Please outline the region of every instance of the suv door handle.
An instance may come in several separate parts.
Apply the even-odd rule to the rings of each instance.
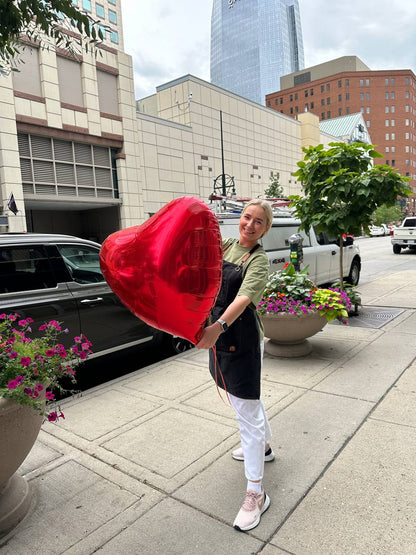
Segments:
[[[103,301],[103,298],[101,297],[97,297],[93,299],[84,299],[79,302],[82,304],[92,304],[97,303]]]
[[[331,251],[331,255],[336,255],[336,251]]]

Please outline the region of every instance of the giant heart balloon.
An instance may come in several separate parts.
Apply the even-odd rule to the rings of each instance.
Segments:
[[[212,211],[199,199],[192,197],[182,197],[170,202],[143,224],[113,233],[103,243],[100,255],[100,262],[103,275],[111,288],[125,305],[137,316],[150,325],[164,331],[184,338],[194,343],[198,342],[205,323],[215,302],[221,283],[222,259],[222,245],[218,221]]]

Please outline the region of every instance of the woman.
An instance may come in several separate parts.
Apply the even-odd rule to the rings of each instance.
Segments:
[[[197,347],[210,349],[210,371],[218,386],[226,390],[231,403],[236,413],[240,431],[241,447],[231,454],[235,460],[244,460],[247,489],[244,502],[233,524],[235,528],[242,531],[251,530],[259,524],[262,513],[266,511],[270,504],[270,499],[264,491],[262,484],[264,469],[264,462],[274,460],[274,454],[269,444],[271,433],[263,403],[260,397],[260,378],[263,349],[263,329],[256,312],[256,307],[261,298],[268,276],[268,259],[258,240],[268,232],[272,223],[273,215],[269,202],[255,198],[244,207],[239,223],[239,240],[231,239],[223,239],[223,275],[221,289],[211,316],[212,323],[205,328]]]

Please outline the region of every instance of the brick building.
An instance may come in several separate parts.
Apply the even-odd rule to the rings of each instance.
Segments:
[[[321,121],[358,112],[362,113],[372,140],[383,157],[377,163],[386,163],[402,174],[411,178],[410,185],[415,192],[416,186],[416,76],[410,69],[396,70],[381,70],[373,71],[355,56],[347,56],[281,77],[281,90],[266,96],[266,103],[268,107],[295,118],[300,113],[309,111],[317,115]],[[414,199],[409,209],[414,209]]]

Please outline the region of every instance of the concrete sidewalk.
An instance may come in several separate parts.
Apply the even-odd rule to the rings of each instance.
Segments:
[[[24,521],[8,536],[0,540],[0,555],[25,555],[30,553],[78,555],[91,554],[197,555],[304,554],[321,555],[414,554],[416,547],[416,492],[415,469],[416,435],[416,271],[401,272],[359,287],[365,306],[403,307],[401,314],[378,329],[332,324],[309,340],[313,343],[312,355],[297,359],[264,357],[263,395],[271,423],[276,461],[266,464],[264,485],[272,501],[259,526],[249,533],[238,533],[231,525],[242,502],[246,484],[242,463],[233,460],[229,452],[239,444],[239,435],[232,409],[221,400],[209,375],[207,353],[193,350],[88,391],[81,398],[65,401],[66,420],[58,425],[44,424],[36,444],[20,471],[30,482],[34,492],[33,506]]]

